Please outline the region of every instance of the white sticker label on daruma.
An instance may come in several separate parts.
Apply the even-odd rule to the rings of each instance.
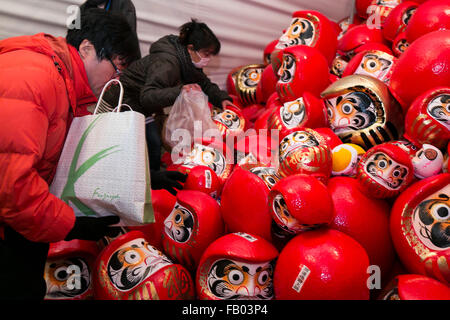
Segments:
[[[301,290],[311,271],[310,270],[307,266],[303,265],[299,272],[295,281],[292,287],[295,291],[299,293]]]
[[[242,237],[251,242],[253,242],[257,240],[258,240],[258,239],[254,237],[249,234],[242,232],[239,232],[235,233],[235,234]]]
[[[210,187],[211,189],[212,181],[212,176],[210,171],[206,170],[205,171],[205,187],[209,189]]]

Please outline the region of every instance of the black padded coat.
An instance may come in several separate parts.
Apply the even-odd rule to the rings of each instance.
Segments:
[[[174,35],[168,35],[158,40],[151,45],[149,54],[141,59],[134,62],[123,72],[120,79],[125,89],[124,102],[132,106],[133,110],[143,113],[146,117],[156,113],[161,113],[163,108],[173,105],[180,92],[183,85],[188,84],[197,83],[208,97],[209,101],[215,106],[221,108],[222,101],[227,100],[233,101],[226,91],[221,90],[216,84],[212,83],[202,70],[195,67],[190,60],[187,49],[178,42],[178,37]]]

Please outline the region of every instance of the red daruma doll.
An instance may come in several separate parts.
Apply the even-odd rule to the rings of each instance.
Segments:
[[[417,97],[427,91],[437,87],[448,86],[450,82],[450,72],[449,68],[450,60],[450,29],[441,30],[430,32],[411,42],[409,47],[399,58],[393,69],[390,84],[390,90],[402,107],[405,114]],[[408,27],[410,26],[418,11],[414,15]]]
[[[248,164],[236,166],[232,174],[225,184],[221,196],[220,208],[224,221],[229,232],[244,232],[263,237],[271,242],[271,231],[272,219],[268,202],[268,196],[270,190],[280,178],[275,168],[258,164]]]
[[[263,52],[263,64],[266,66],[270,64],[271,63],[270,58],[271,60],[271,54],[275,47],[278,43],[278,39],[274,39],[276,40],[273,40],[267,44]]]
[[[379,298],[381,300],[450,300],[450,288],[436,280],[422,275],[405,274],[396,276],[391,282],[383,291]]]
[[[275,222],[278,230],[293,235],[325,225],[332,221],[334,212],[333,202],[327,188],[324,184],[314,177],[302,174],[296,174],[282,179],[274,185],[269,194],[269,203],[270,211]]]
[[[285,48],[283,52],[282,64],[278,71],[279,78],[276,86],[276,90],[282,102],[286,102],[294,100],[302,96],[305,91],[317,96],[329,85],[329,71],[328,64],[325,58],[317,49],[302,45]]]
[[[260,82],[262,73],[265,67],[265,64],[249,64],[251,65],[246,65],[233,69],[228,75],[227,80],[227,84],[229,93],[237,96],[240,103],[245,106],[248,105],[253,104],[257,102],[256,93],[258,83]]]
[[[437,148],[432,145],[427,144],[423,144],[422,148],[418,150],[416,154],[412,159],[414,170],[415,178],[422,179],[439,174],[442,170],[444,162],[444,158],[442,152]]]
[[[218,204],[212,197],[199,191],[194,191],[182,190],[177,193],[177,201],[172,211],[164,221],[164,227],[162,245],[163,243],[164,251],[171,259],[180,263],[191,271],[195,270],[202,254],[208,245],[223,234],[224,227]]]
[[[97,242],[76,239],[69,241],[60,241],[55,243],[51,243],[45,267],[44,276],[47,287],[47,292],[44,300],[78,300],[93,299],[92,273],[95,260],[100,251]]]
[[[239,232],[228,234],[214,241],[204,252],[197,270],[196,281],[197,294],[200,299],[205,300],[266,300],[273,299],[273,273],[278,252],[272,244],[263,238],[245,233]]]
[[[324,15],[316,11],[295,11],[292,16],[291,24],[286,30],[280,38],[272,53],[272,63],[274,66],[274,71],[278,69],[276,58],[280,51],[292,46],[303,45],[317,49],[326,59],[327,63],[331,63],[335,56],[337,44],[337,33],[333,23]]]
[[[406,50],[409,46],[409,44],[406,39],[406,33],[404,32],[400,32],[397,36],[392,43],[392,51],[395,56],[399,58]]]
[[[391,272],[395,256],[395,252],[390,235],[389,224],[389,217],[391,207],[388,202],[382,199],[376,199],[362,193],[359,189],[358,183],[356,179],[348,177],[332,177],[328,183],[327,187],[332,198],[336,212],[330,225],[330,228],[343,232],[357,241],[363,246],[367,253],[369,258],[370,264],[378,266],[380,270],[381,279],[381,283],[384,283],[385,277]]]
[[[414,171],[411,159],[408,153],[400,147],[392,143],[385,143],[371,148],[363,155],[358,165],[357,174],[356,178],[359,182],[361,191],[370,197],[377,198],[389,198],[397,196],[414,180]]]
[[[213,139],[205,138],[195,141],[189,154],[183,159],[183,163],[177,165],[173,165],[172,168],[176,170],[187,172],[196,166],[207,166],[213,170],[219,178],[221,185],[224,183],[231,173],[234,165],[231,159],[233,159],[233,154],[224,142],[215,140]]]
[[[223,111],[213,116],[213,121],[217,125],[219,130],[222,134],[224,138],[229,135],[237,135],[244,132],[246,126],[246,122],[244,117],[240,109],[232,106],[226,106]]]
[[[341,232],[329,229],[320,229],[301,233],[288,242],[281,252],[276,263],[274,278],[275,298],[283,300],[334,300],[338,299],[351,300],[369,300],[369,290],[367,285],[369,261],[367,254],[363,248],[356,240]]]
[[[201,164],[190,169],[186,180],[183,187],[183,190],[194,190],[203,192],[209,195],[215,199],[218,199],[219,193],[221,187],[221,183],[216,173],[210,168]]]
[[[171,260],[154,247],[149,244],[144,234],[139,231],[131,231],[114,240],[101,253],[97,260],[94,275],[95,299],[116,300],[192,300],[195,296],[194,284],[188,271],[182,266],[178,264],[173,264]]]
[[[404,32],[408,24],[415,12],[418,6],[418,3],[413,1],[405,1],[394,8],[387,17],[384,22],[383,26],[382,31],[384,38],[392,42],[397,37],[400,32]]]
[[[366,22],[367,25],[372,25],[372,28],[381,28],[385,20],[390,14],[393,10],[395,8],[403,1],[401,0],[373,0],[370,4],[367,9],[367,13],[369,14],[368,18]]]
[[[443,173],[417,182],[403,192],[396,200],[391,211],[391,234],[397,253],[406,269],[412,273],[419,274],[434,278],[447,285],[450,285],[450,271],[449,267],[450,261],[450,173]]]
[[[360,50],[362,46],[374,43],[380,44],[384,41],[381,30],[378,28],[371,28],[365,24],[361,24],[351,28],[340,38],[338,42],[337,51],[339,55],[351,58]]]
[[[440,149],[444,149],[450,140],[450,87],[438,87],[427,91],[415,99],[406,113],[405,124],[405,137],[420,148],[422,144],[430,144]]]
[[[297,128],[306,127],[308,128],[327,127],[327,110],[323,101],[308,92],[304,92],[303,95],[294,100],[283,103],[279,102],[274,103],[278,106],[268,118],[267,125],[269,129],[277,129],[281,131]]]
[[[330,176],[332,169],[332,157],[330,148],[323,137],[319,133],[312,129],[306,128],[301,129],[295,129],[287,130],[280,136],[279,159],[280,163],[279,172],[281,176],[285,177],[294,174],[308,174],[316,178],[325,183]]]
[[[356,74],[369,76],[375,78],[388,84],[391,76],[393,67],[397,59],[392,55],[383,51],[379,50],[367,50],[359,53],[351,59],[343,73],[341,77],[345,77],[352,74]]]
[[[450,0],[437,0],[417,1],[414,2],[425,2],[418,6],[406,27],[406,35],[409,43],[413,43],[417,39],[426,34],[437,30],[450,29],[450,16],[449,12],[450,4]]]
[[[387,85],[376,78],[365,75],[350,75],[335,82],[326,89],[321,95],[324,99],[328,110],[328,120],[331,128],[339,137],[343,143],[353,143],[362,147],[367,150],[375,145],[392,140],[397,140],[402,135],[404,123],[401,109],[390,94]]]

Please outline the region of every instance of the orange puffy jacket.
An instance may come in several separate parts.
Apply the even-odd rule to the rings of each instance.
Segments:
[[[72,116],[87,114],[79,112],[97,101],[90,88],[84,65],[76,49],[66,43],[64,38],[57,38],[43,33],[32,36],[24,36],[11,38],[0,41],[0,238],[6,224],[29,240],[37,242],[54,242],[63,240],[74,225],[75,218],[73,210],[66,203],[49,193],[49,185],[52,181]]]

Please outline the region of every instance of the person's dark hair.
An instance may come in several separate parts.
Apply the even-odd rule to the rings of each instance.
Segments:
[[[140,49],[138,40],[136,35],[133,31],[128,22],[121,15],[108,12],[102,9],[90,9],[81,13],[81,21],[80,28],[69,29],[66,36],[67,43],[78,49],[83,40],[87,39],[94,45],[97,55],[100,60],[105,59],[112,59],[117,56],[120,57],[124,64],[128,65],[139,58],[140,54]]]
[[[199,22],[195,19],[191,19],[191,22],[184,23],[179,29],[180,33],[179,38],[180,43],[185,46],[192,44],[195,50],[197,51],[201,49],[212,48],[212,54],[216,55],[219,53],[221,46],[220,42],[213,32],[211,30],[205,23]]]

